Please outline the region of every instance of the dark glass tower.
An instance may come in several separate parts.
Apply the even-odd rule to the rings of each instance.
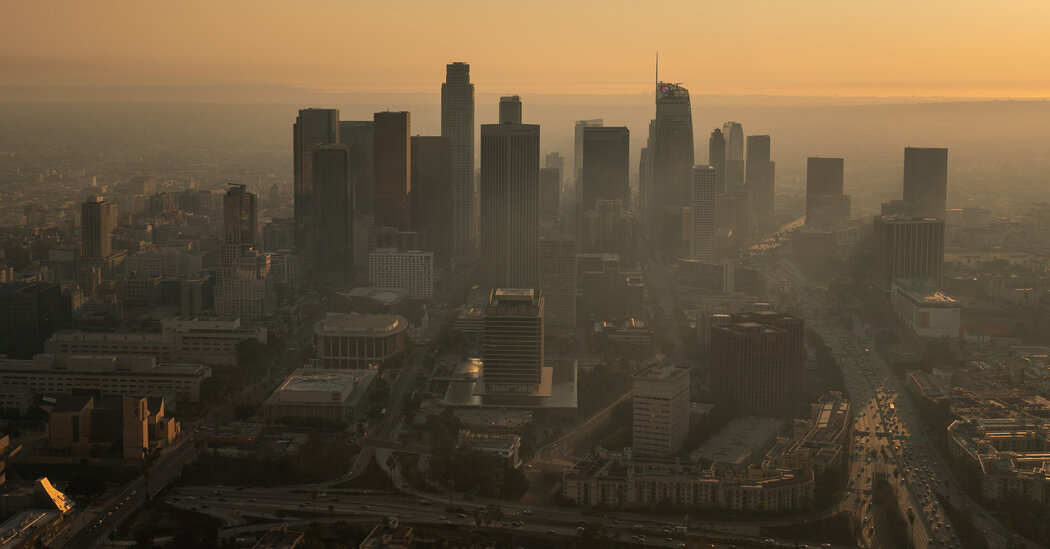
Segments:
[[[475,256],[478,248],[478,192],[474,182],[474,85],[470,82],[469,65],[460,61],[446,65],[446,80],[441,89],[441,135],[449,140],[452,158],[452,176],[454,200],[454,222],[453,227],[454,255],[459,260],[466,260]]]
[[[621,200],[625,209],[630,209],[629,166],[629,130],[625,127],[602,127],[583,127],[582,184],[582,200],[579,211],[586,211],[594,208],[596,200]]]
[[[313,240],[312,230],[315,224],[312,218],[313,204],[311,183],[312,153],[319,145],[338,143],[338,109],[314,109],[301,109],[293,127],[293,211],[295,227],[295,245],[302,250]]]

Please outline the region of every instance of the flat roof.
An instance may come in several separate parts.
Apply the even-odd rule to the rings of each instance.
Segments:
[[[326,317],[316,322],[314,326],[314,332],[318,335],[330,335],[334,336],[376,332],[385,333],[394,333],[407,328],[407,320],[402,316],[398,315],[343,313],[333,313],[329,312]]]

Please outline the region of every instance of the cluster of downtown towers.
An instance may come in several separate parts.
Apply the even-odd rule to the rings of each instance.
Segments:
[[[500,99],[498,124],[481,124],[479,175],[474,171],[474,90],[467,63],[450,63],[441,90],[441,136],[410,136],[410,112],[378,112],[367,121],[341,121],[335,109],[301,109],[294,125],[294,227],[296,247],[306,251],[316,272],[342,276],[353,270],[355,249],[364,251],[361,232],[378,229],[422,235],[438,266],[477,263],[483,284],[489,287],[537,288],[541,213],[547,200],[541,196],[540,126],[522,123],[522,103],[516,95]],[[656,83],[656,116],[650,123],[647,145],[641,150],[638,203],[632,209],[629,182],[629,130],[625,127],[604,127],[599,120],[576,122],[576,212],[586,212],[600,202],[618,201],[622,211],[633,210],[642,220],[651,259],[670,262],[680,257],[706,261],[715,261],[716,197],[737,196],[756,219],[768,218],[773,212],[774,172],[768,135],[748,136],[746,165],[741,125],[731,123],[711,133],[711,166],[695,166],[691,109],[688,91],[678,84]]]

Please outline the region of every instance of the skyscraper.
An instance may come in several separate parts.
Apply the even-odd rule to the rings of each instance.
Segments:
[[[90,259],[104,259],[112,256],[112,234],[117,225],[117,214],[116,205],[106,200],[101,196],[94,196],[87,199],[82,205],[82,257]]]
[[[805,358],[803,347],[803,320],[789,315],[768,311],[743,315],[734,315],[730,324],[711,326],[710,349],[711,393],[716,402],[733,406],[738,415],[776,415],[788,411],[791,400],[800,390]]]
[[[557,151],[546,154],[544,166],[546,168],[555,168],[562,174],[564,174],[564,158]],[[559,181],[560,186],[561,181]]]
[[[394,112],[386,111],[374,113],[374,132],[373,207],[376,227],[391,226],[404,230],[408,228],[410,215],[409,194],[411,190],[410,173],[410,113],[405,111]]]
[[[538,268],[539,186],[538,182],[540,129],[539,125],[508,123],[504,124],[487,124],[481,126],[481,244],[482,280],[490,287],[509,287],[524,288],[535,287],[538,281]]]
[[[944,219],[946,206],[948,149],[944,148],[921,148],[905,147],[903,187],[903,198],[908,204],[912,215]]]
[[[494,288],[490,292],[489,301],[485,311],[481,348],[483,367],[482,379],[487,393],[505,393],[527,395],[536,391],[542,381],[544,361],[544,299],[539,291],[531,288],[527,289]]]
[[[442,104],[441,111],[441,135],[449,140],[452,158],[452,175],[454,202],[454,223],[453,230],[454,254],[457,260],[468,260],[476,254],[478,247],[478,192],[474,183],[474,86],[470,81],[468,63],[456,62],[446,65],[446,80],[441,89]]]
[[[575,122],[574,129],[574,174],[572,182],[574,187],[575,199],[577,203],[582,202],[582,191],[583,149],[584,129],[590,127],[600,127],[604,124],[603,119],[591,119],[589,120],[579,120]]]
[[[540,239],[539,247],[539,285],[545,300],[545,321],[548,326],[573,327],[576,323],[577,249],[576,238],[572,236],[553,236]]]
[[[745,177],[744,147],[745,141],[741,124],[730,121],[723,125],[722,132],[726,139],[726,190],[737,191],[743,189]]]
[[[353,222],[354,200],[351,178],[351,151],[348,145],[334,144],[319,147],[314,151],[312,172],[314,201],[314,216],[317,226],[317,238],[312,255],[315,270],[328,275],[337,280],[343,280],[353,269]]]
[[[676,210],[688,201],[693,178],[694,153],[691,110],[688,90],[680,85],[660,82],[657,86],[656,95],[656,110],[654,142],[649,151],[650,160],[653,164],[653,176],[654,198],[658,209]]]
[[[374,128],[374,121],[339,121],[339,142],[348,146],[350,154],[350,184],[353,195],[355,215],[369,215],[373,214]]]
[[[522,124],[522,103],[519,96],[515,95],[513,96],[505,96],[500,98],[499,107],[499,118],[498,120],[500,124]]]
[[[849,220],[850,212],[850,202],[849,197],[843,194],[844,162],[843,158],[832,158],[810,157],[807,161],[806,206],[806,225],[819,228],[832,227],[843,224]]]
[[[309,234],[315,225],[312,219],[313,203],[311,184],[312,152],[320,145],[338,142],[338,109],[300,109],[293,127],[293,210],[295,226],[295,244],[301,249],[305,249],[307,242],[314,238]]]
[[[593,209],[596,200],[620,200],[626,209],[630,209],[629,164],[629,130],[625,127],[602,127],[583,127],[582,184],[582,201],[580,205],[580,212]]]
[[[434,264],[441,268],[450,268],[453,255],[454,244],[454,197],[451,140],[440,136],[415,136],[411,137],[412,173],[411,217],[413,230],[425,233],[426,248],[434,253]]]
[[[252,247],[256,244],[257,218],[257,198],[255,194],[247,192],[244,185],[230,185],[223,199],[223,213],[224,243],[228,245]]]
[[[539,175],[540,215],[545,220],[552,220],[559,214],[560,204],[560,187],[561,173],[558,168],[550,167],[546,167],[539,170]]]
[[[758,220],[767,220],[774,213],[775,185],[774,163],[770,159],[770,137],[766,135],[751,135],[746,138],[747,145],[746,168],[745,173],[747,189],[750,195],[753,213]]]
[[[726,191],[726,142],[725,137],[720,128],[715,128],[712,132],[709,141],[709,164],[715,169],[716,185],[716,191],[720,193]]]
[[[667,458],[679,452],[688,435],[690,406],[689,395],[689,369],[659,362],[649,365],[633,376],[633,405],[632,454],[640,456],[656,456]]]
[[[714,262],[716,258],[715,245],[716,219],[716,184],[717,169],[712,166],[695,166],[694,171],[694,179],[691,196],[690,207],[691,227],[689,245],[689,258],[707,262]]]
[[[944,220],[931,217],[911,217],[892,215],[874,217],[873,266],[874,283],[883,290],[889,291],[893,280],[897,278],[922,280],[939,289],[941,281],[943,264],[945,226]]]

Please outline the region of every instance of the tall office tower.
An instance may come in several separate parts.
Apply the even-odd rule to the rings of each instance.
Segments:
[[[582,184],[582,200],[580,204],[580,211],[593,210],[596,200],[621,200],[625,208],[630,209],[629,165],[629,130],[625,127],[602,127],[583,127]]]
[[[597,200],[593,209],[583,213],[578,228],[578,249],[584,253],[609,253],[618,255],[624,265],[635,265],[638,253],[637,246],[637,217],[631,212],[624,209],[621,200]]]
[[[669,364],[654,363],[633,375],[633,428],[632,455],[661,457],[668,458],[679,452],[688,435],[690,406],[689,395],[689,369]]]
[[[500,98],[499,107],[499,116],[498,120],[500,124],[522,124],[522,103],[519,96],[515,95],[513,96],[504,96]]]
[[[424,232],[428,249],[434,253],[434,263],[442,269],[451,268],[454,248],[454,197],[451,140],[440,136],[413,136],[411,140],[412,170],[411,174],[412,186],[411,202],[412,206],[411,218],[413,231]]]
[[[253,193],[247,192],[244,185],[233,185],[228,188],[223,200],[223,212],[224,244],[231,245],[249,247],[255,246],[256,242],[257,216],[257,196]]]
[[[0,284],[0,353],[15,358],[32,358],[33,355],[44,351],[44,343],[57,329],[70,327],[64,323],[71,313],[69,305],[64,305],[60,284],[45,282],[8,282]]]
[[[744,155],[745,139],[741,124],[731,121],[724,124],[722,130],[726,140],[726,180],[727,190],[737,191],[743,189],[745,181],[745,160]]]
[[[539,205],[540,215],[544,220],[551,221],[559,214],[560,208],[560,189],[561,173],[558,168],[550,167],[539,169]]]
[[[691,110],[688,90],[680,85],[660,82],[657,86],[656,95],[656,114],[652,144],[649,148],[649,160],[654,168],[652,182],[655,206],[658,215],[670,213],[675,217],[682,206],[688,203],[693,180],[694,153]]]
[[[604,125],[603,119],[591,119],[589,120],[579,120],[575,122],[574,131],[574,175],[573,179],[574,193],[577,203],[582,202],[582,194],[583,184],[582,184],[584,129],[590,127],[600,127]]]
[[[538,125],[506,123],[481,125],[481,170],[480,179],[482,280],[490,287],[535,287],[538,281],[538,269],[539,185],[538,181],[540,129]]]
[[[576,325],[577,248],[575,236],[553,236],[542,238],[539,243],[539,285],[545,300],[545,321],[547,326],[572,327]]]
[[[354,214],[360,216],[373,214],[374,128],[374,121],[339,121],[339,143],[348,145],[350,153],[350,182],[354,203]]]
[[[802,321],[793,317],[777,321],[784,326],[767,323],[761,319],[739,319],[735,317],[730,324],[711,326],[710,345],[711,393],[717,403],[732,405],[738,415],[777,415],[789,411],[790,402],[799,391],[804,366]]]
[[[750,198],[747,192],[738,191],[719,193],[715,199],[715,230],[729,230],[735,237],[743,238],[750,234],[751,221]]]
[[[564,158],[558,152],[552,152],[546,155],[544,166],[546,168],[553,168],[559,170],[559,173],[564,173]],[[561,182],[559,179],[559,185]]]
[[[315,224],[312,219],[313,202],[311,185],[312,153],[319,145],[337,143],[339,138],[338,109],[316,109],[300,109],[293,127],[293,215],[295,223],[295,245],[302,250],[315,238],[311,233]]]
[[[689,258],[707,262],[714,262],[716,258],[715,242],[716,224],[717,169],[712,166],[695,166],[694,171],[694,179],[691,196],[690,207],[691,228],[689,242]]]
[[[536,392],[542,382],[544,361],[544,327],[545,305],[541,292],[532,288],[522,289],[495,288],[490,291],[489,301],[485,311],[481,344],[481,355],[483,366],[481,379],[486,393],[504,393],[526,395]]]
[[[457,260],[469,260],[478,253],[478,192],[475,185],[474,162],[474,86],[470,81],[468,63],[456,62],[446,65],[446,80],[441,89],[441,135],[449,139],[452,157],[452,174],[454,201],[454,225],[453,230],[454,254]]]
[[[215,308],[220,316],[236,317],[244,321],[260,320],[273,314],[276,303],[276,294],[274,290],[274,279],[270,276],[271,266],[271,256],[250,248],[244,255],[234,258],[229,268],[229,274],[220,283],[215,296]]]
[[[716,182],[716,189],[718,193],[725,192],[727,188],[726,181],[726,139],[720,128],[715,128],[712,132],[709,141],[709,165],[715,168]]]
[[[746,138],[747,150],[745,176],[747,189],[750,195],[753,212],[757,219],[768,220],[774,211],[775,186],[774,179],[774,164],[770,159],[770,137],[766,135],[751,135]]]
[[[806,199],[806,225],[819,228],[838,226],[848,221],[850,214],[850,205],[849,198],[843,194],[844,168],[844,160],[839,158],[808,157],[807,162]]]
[[[893,280],[897,278],[922,280],[939,288],[941,283],[943,262],[945,227],[944,220],[931,217],[908,217],[893,215],[874,217],[873,267],[874,283],[885,291],[889,291]]]
[[[909,205],[911,215],[944,219],[946,206],[948,149],[944,148],[920,148],[906,147],[905,152],[903,186],[903,198]]]
[[[287,218],[273,218],[263,225],[263,250],[267,252],[275,252],[279,250],[291,250],[294,246],[294,220]]]
[[[408,229],[410,213],[409,196],[411,191],[410,121],[410,113],[403,111],[396,112],[387,111],[374,113],[374,134],[373,207],[376,227],[389,226]]]
[[[639,156],[638,181],[638,191],[639,203],[636,210],[640,216],[645,217],[647,201],[647,193],[650,187],[648,179],[649,169],[648,147],[642,147]]]
[[[112,255],[112,234],[117,225],[117,214],[116,205],[106,200],[101,196],[95,196],[87,199],[82,205],[82,257],[90,259],[104,259]]]
[[[337,281],[345,280],[353,268],[353,226],[354,198],[351,180],[351,151],[348,145],[341,144],[319,146],[313,153],[313,166],[312,170],[315,220],[317,237],[312,248],[313,269]]]

